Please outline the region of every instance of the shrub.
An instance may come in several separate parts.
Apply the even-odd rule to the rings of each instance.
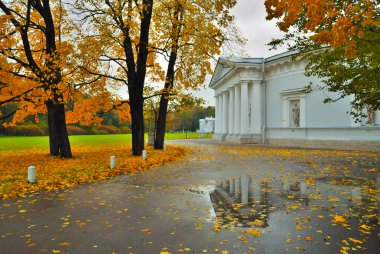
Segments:
[[[44,127],[40,127],[35,125],[22,125],[20,126],[14,126],[5,128],[5,134],[11,136],[42,136],[47,135],[47,133]]]
[[[91,127],[87,129],[87,134],[94,135],[108,134],[103,130],[100,130],[98,126],[91,126]]]
[[[75,126],[67,126],[67,130],[69,135],[82,135],[86,134],[86,131],[82,128]]]
[[[124,126],[120,127],[120,129],[121,133],[126,134],[131,134],[131,128],[127,126]]]
[[[117,127],[110,125],[102,125],[104,126],[99,126],[99,129],[102,131],[106,132],[106,134],[120,134],[121,132]]]
[[[87,129],[87,134],[97,135],[108,134],[118,134],[122,133],[120,129],[114,126],[110,125],[105,125],[101,126],[91,126],[91,127]]]

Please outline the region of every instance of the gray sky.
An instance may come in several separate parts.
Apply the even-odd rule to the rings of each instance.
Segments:
[[[269,46],[265,45],[268,43],[274,38],[279,38],[282,34],[276,26],[275,21],[268,21],[265,19],[266,13],[264,4],[264,0],[237,0],[237,4],[233,10],[236,20],[236,24],[244,37],[248,40],[245,50],[250,57],[267,57],[286,51],[285,47],[275,50],[269,50]],[[210,75],[206,84],[207,88],[195,93],[197,95],[205,99],[207,105],[215,106],[214,91],[208,88],[208,83],[211,77]]]

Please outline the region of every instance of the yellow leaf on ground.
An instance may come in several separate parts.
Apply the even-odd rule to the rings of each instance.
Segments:
[[[58,244],[61,246],[68,246],[72,244],[71,242],[62,242]]]
[[[261,234],[261,232],[257,229],[253,229],[249,228],[251,229],[247,229],[245,232],[255,236],[260,236]]]
[[[333,219],[333,222],[341,223],[345,223],[346,221],[346,220],[343,216],[335,215]]]
[[[214,225],[213,228],[214,231],[217,232],[221,231],[221,227],[218,225]]]

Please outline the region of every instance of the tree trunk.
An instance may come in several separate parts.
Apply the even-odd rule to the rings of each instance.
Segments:
[[[65,118],[64,104],[60,103],[54,103],[53,101],[49,101],[46,103],[48,111],[48,125],[49,135],[50,155],[54,156],[58,156],[65,158],[71,158],[72,156],[70,144],[68,136]]]
[[[174,76],[175,72],[174,71],[175,64],[177,56],[176,50],[172,50],[169,60],[166,78],[163,95],[161,95],[158,116],[156,126],[156,132],[154,148],[157,149],[163,149],[166,129],[166,122],[168,105],[169,97],[169,90],[171,90],[173,86]]]
[[[143,107],[143,100],[141,95],[141,99],[137,100],[131,99],[130,102],[131,119],[132,125],[132,149],[133,155],[137,155],[138,156],[142,155],[142,150],[144,150],[144,128]]]
[[[56,127],[55,122],[54,112],[55,110],[53,102],[50,101],[46,103],[48,112],[48,129],[49,141],[50,155],[53,156],[58,156],[59,154],[59,149],[58,136]]]
[[[156,126],[156,132],[154,149],[163,149],[164,145],[166,126],[167,111],[168,107],[169,95],[170,90],[173,88],[175,72],[175,65],[177,57],[178,45],[181,30],[181,26],[174,22],[173,27],[173,39],[168,65],[164,87],[164,91],[160,99],[160,104]],[[174,20],[178,21],[182,20],[182,5],[179,3],[174,12]]]
[[[58,141],[60,152],[60,157],[65,158],[71,158],[72,156],[71,148],[66,125],[65,114],[64,105],[63,103],[59,103],[54,106],[56,107],[54,119],[55,119],[55,124],[57,131]]]
[[[161,96],[159,110],[158,117],[156,125],[156,132],[154,144],[154,148],[157,149],[163,149],[164,145],[166,126],[166,122],[168,103],[168,99],[165,99],[164,96]]]

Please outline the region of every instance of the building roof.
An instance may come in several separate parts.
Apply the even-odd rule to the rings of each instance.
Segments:
[[[216,66],[211,81],[210,79],[209,87],[211,87],[230,72],[238,65],[240,64],[255,65],[265,63],[263,64],[268,63],[272,61],[291,56],[299,52],[294,50],[293,51],[289,51],[285,52],[266,58],[260,58],[244,57],[234,56],[228,57],[222,56],[219,58]]]

